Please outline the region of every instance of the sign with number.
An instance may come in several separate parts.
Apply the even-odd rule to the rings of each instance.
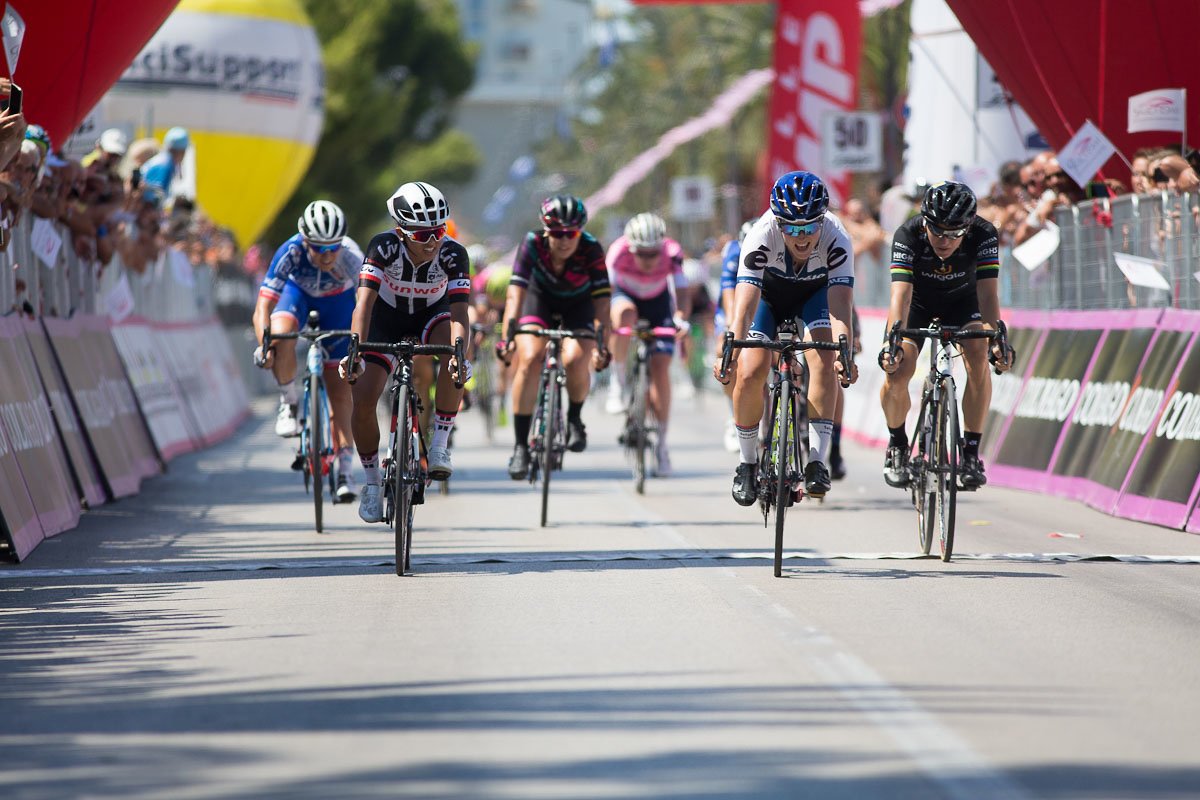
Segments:
[[[674,177],[671,184],[671,215],[674,220],[682,222],[707,221],[713,218],[715,211],[715,193],[713,181],[707,176]]]
[[[852,172],[867,172],[881,170],[883,166],[882,153],[882,121],[878,112],[831,112],[822,117],[822,156],[825,170],[844,170]]]

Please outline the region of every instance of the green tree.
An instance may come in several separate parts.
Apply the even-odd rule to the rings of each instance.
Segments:
[[[296,192],[269,229],[268,240],[276,245],[295,232],[294,222],[306,204],[317,197],[333,200],[347,212],[351,233],[365,245],[366,238],[388,223],[384,202],[401,182],[420,179],[433,183],[469,180],[481,157],[470,138],[449,126],[454,101],[469,89],[474,79],[474,53],[461,37],[456,8],[451,0],[304,0],[322,48],[325,74],[325,126],[312,164]]]

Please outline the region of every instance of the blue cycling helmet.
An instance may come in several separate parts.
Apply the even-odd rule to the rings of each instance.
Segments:
[[[43,157],[47,151],[52,150],[51,140],[49,134],[41,125],[33,124],[27,125],[24,138],[33,142],[41,147],[43,152]]]
[[[825,184],[814,174],[804,171],[795,171],[784,174],[777,179],[771,193],[770,207],[774,215],[788,222],[805,222],[818,219],[827,212],[829,204],[829,195]]]

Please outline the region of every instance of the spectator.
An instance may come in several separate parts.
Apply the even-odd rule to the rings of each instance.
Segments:
[[[181,176],[181,165],[189,144],[189,134],[184,128],[176,127],[170,129],[164,137],[164,150],[151,158],[141,166],[142,182],[159,187],[165,198],[170,196],[172,183]]]
[[[97,141],[94,149],[82,158],[81,164],[89,173],[99,171],[115,174],[118,165],[128,150],[127,138],[123,132],[115,128],[111,128],[104,131]]]
[[[1184,157],[1169,151],[1148,164],[1149,171],[1156,186],[1165,185],[1166,190],[1180,193],[1197,191],[1200,186],[1200,181],[1195,170]],[[1160,181],[1164,176],[1166,181]]]
[[[11,114],[6,108],[0,115],[0,170],[4,169],[20,150],[21,144],[25,139],[26,121],[22,113]],[[9,96],[11,83],[7,78],[0,78],[0,96]]]
[[[1044,228],[1060,201],[1058,191],[1050,185],[1049,175],[1061,171],[1053,152],[1047,151],[1036,155],[1022,167],[1020,175],[1024,192],[1023,204],[1024,218],[1019,215],[1013,237],[1014,246],[1023,243]]]
[[[40,147],[28,138],[22,142],[19,152],[0,174],[0,187],[4,190],[5,198],[0,204],[0,251],[6,250],[11,240],[11,230],[19,221],[21,212],[31,204],[32,193],[41,160]]]
[[[134,197],[133,204],[134,222],[126,226],[125,235],[121,238],[117,248],[126,267],[139,274],[144,273],[148,266],[157,259],[161,251],[162,241],[160,232],[163,200],[163,195],[157,186],[147,185],[142,187]]]

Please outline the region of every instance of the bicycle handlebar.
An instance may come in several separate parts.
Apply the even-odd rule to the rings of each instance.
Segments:
[[[838,352],[837,361],[841,363],[843,369],[841,382],[842,388],[848,388],[850,384],[849,378],[850,374],[851,355],[848,337],[844,334],[839,335],[838,343],[803,340],[798,338],[786,341],[761,340],[757,339],[741,340],[735,339],[732,331],[725,331],[721,365],[718,376],[723,380],[726,376],[734,348],[764,349],[788,355],[811,350],[822,350]]]
[[[921,339],[936,339],[946,344],[971,339],[992,339],[1005,355],[1005,361],[1015,362],[1016,352],[1009,343],[1006,323],[999,319],[995,330],[977,329],[968,329],[952,326],[945,326],[935,323],[925,328],[901,328],[898,320],[894,323],[888,335],[888,353],[894,362],[900,346],[900,338]],[[988,359],[996,375],[1002,374],[997,365],[1001,359],[996,356],[993,348],[988,348]]]
[[[455,370],[454,383],[456,389],[461,389],[463,385],[460,371],[465,361],[465,344],[462,337],[456,337],[454,345],[425,344],[412,340],[403,340],[395,343],[377,342],[360,342],[356,333],[351,335],[348,362],[351,366],[349,379],[352,384],[356,377],[352,366],[357,362],[361,349],[390,354],[409,361],[413,356],[430,355],[446,355],[454,357],[459,369]]]

